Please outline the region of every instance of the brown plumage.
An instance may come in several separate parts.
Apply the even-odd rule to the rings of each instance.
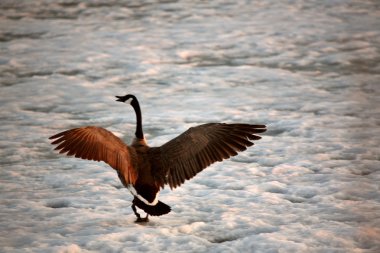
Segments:
[[[157,200],[157,192],[167,184],[173,189],[179,186],[213,163],[236,155],[248,147],[253,145],[252,141],[261,139],[256,134],[267,131],[265,125],[211,123],[192,127],[174,139],[159,147],[149,147],[146,143],[143,135],[142,126],[141,111],[136,97],[132,95],[128,95],[121,97],[117,96],[120,102],[130,102],[136,112],[137,124],[135,138],[132,144],[128,146],[119,138],[104,128],[89,126],[68,130],[52,136],[52,145],[58,145],[55,149],[67,155],[89,160],[104,161],[116,170],[121,181],[131,192],[134,196],[132,207],[139,221],[148,221],[148,215],[162,215],[170,212],[170,207]],[[142,219],[136,210],[136,206],[144,210],[147,214],[146,218]]]

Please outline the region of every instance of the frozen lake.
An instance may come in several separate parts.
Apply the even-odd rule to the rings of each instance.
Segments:
[[[17,1],[1,0],[0,5],[0,156],[0,252],[322,252],[380,253],[380,2],[375,0],[287,1],[155,1],[59,0]],[[239,155],[222,163],[216,163],[174,191],[164,188],[159,199],[172,207],[172,212],[165,216],[155,217],[146,225],[134,224],[135,217],[130,207],[132,197],[119,181],[116,172],[105,164],[65,157],[54,152],[48,137],[58,132],[75,127],[94,125],[106,128],[129,143],[134,134],[135,116],[130,106],[115,102],[114,95],[135,94],[141,103],[145,134],[150,146],[159,146],[192,126],[208,122],[267,124],[268,130],[255,145]]]

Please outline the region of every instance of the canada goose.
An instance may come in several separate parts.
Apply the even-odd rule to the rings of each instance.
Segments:
[[[134,108],[136,116],[136,132],[132,144],[128,146],[111,132],[101,127],[89,126],[71,129],[49,137],[53,140],[52,145],[58,145],[55,149],[62,153],[67,153],[67,155],[89,160],[104,161],[117,171],[119,177],[124,186],[128,188],[134,197],[132,204],[132,208],[137,218],[137,222],[148,221],[148,215],[159,216],[170,212],[172,208],[158,200],[158,192],[167,183],[171,189],[179,186],[213,163],[237,155],[237,152],[242,151],[254,144],[249,140],[258,140],[262,138],[255,133],[262,133],[266,131],[266,125],[210,123],[192,127],[177,137],[159,147],[149,147],[144,138],[141,112],[138,100],[134,95],[129,94],[124,96],[118,96],[116,101],[128,103]],[[136,206],[145,211],[147,215],[143,219],[136,210]]]

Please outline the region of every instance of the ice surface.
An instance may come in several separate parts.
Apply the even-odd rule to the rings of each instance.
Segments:
[[[2,0],[0,16],[0,132],[0,252],[371,252],[380,252],[380,18],[380,7],[377,1],[209,1],[90,1],[16,1]],[[151,146],[161,145],[194,125],[209,122],[237,122],[267,124],[268,130],[256,145],[230,160],[213,165],[174,191],[165,188],[160,194],[160,200],[172,206],[172,212],[162,217],[153,217],[147,225],[134,224],[135,216],[130,208],[132,197],[119,181],[115,172],[105,164],[64,157],[54,152],[47,138],[60,131],[74,127],[93,125],[105,127],[129,143],[133,137],[135,118],[132,108],[114,101],[114,95],[124,95],[131,92],[139,98],[142,108],[145,134]]]

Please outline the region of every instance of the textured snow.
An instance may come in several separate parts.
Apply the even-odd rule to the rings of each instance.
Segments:
[[[19,1],[1,0],[0,5],[0,133],[0,252],[364,252],[380,252],[380,7],[377,1],[270,1],[107,1],[99,0]],[[165,188],[158,198],[172,207],[172,212],[165,216],[154,217],[145,225],[134,224],[135,217],[130,207],[132,196],[121,184],[115,172],[105,164],[64,157],[54,152],[47,137],[65,129],[89,125],[105,127],[129,143],[133,138],[135,117],[131,106],[115,102],[114,95],[136,94],[141,103],[145,135],[151,147],[160,145],[195,125],[208,122],[240,122],[267,125],[268,130],[256,144],[238,156],[224,162],[214,164],[174,191]]]

